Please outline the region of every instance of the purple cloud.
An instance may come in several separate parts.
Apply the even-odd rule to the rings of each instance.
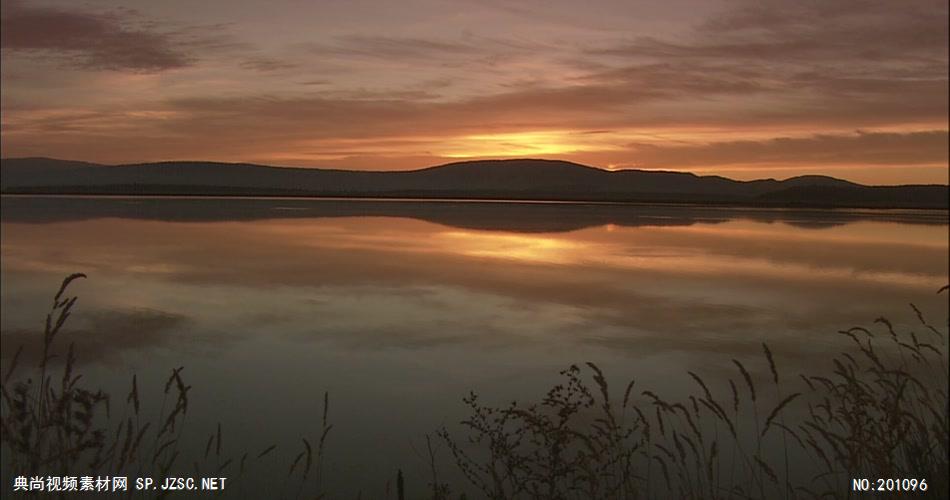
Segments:
[[[3,2],[2,18],[0,16],[0,45],[4,50],[37,52],[86,69],[102,69],[122,71],[153,72],[187,66],[192,63],[192,58],[177,47],[169,35],[159,32],[128,27],[130,13],[116,14],[101,14],[54,8],[29,6],[19,1]]]

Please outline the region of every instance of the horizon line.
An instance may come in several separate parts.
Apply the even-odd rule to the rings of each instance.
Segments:
[[[241,161],[189,160],[163,160],[126,163],[102,163],[90,161],[38,156],[0,157],[0,161],[13,160],[47,160],[67,162],[85,163],[96,166],[119,167],[158,164],[198,163],[224,165],[239,165],[270,168],[366,173],[399,173],[420,172],[455,165],[474,163],[535,161],[567,164],[608,173],[637,172],[688,175],[700,178],[719,178],[742,183],[770,181],[782,182],[794,179],[807,178],[823,178],[839,180],[866,187],[942,186],[950,188],[950,184],[934,183],[873,184],[865,184],[845,178],[826,174],[807,174],[795,175],[784,178],[767,177],[743,180],[716,174],[702,174],[688,170],[680,170],[637,168],[627,168],[611,169],[568,160],[530,157],[508,158],[489,158],[462,160],[408,169],[384,170],[351,169],[316,166],[300,166],[254,163]]]

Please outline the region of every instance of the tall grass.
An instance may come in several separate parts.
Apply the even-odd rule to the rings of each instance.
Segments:
[[[512,403],[498,407],[483,404],[475,392],[464,398],[471,415],[460,423],[462,431],[440,431],[458,469],[482,497],[493,499],[747,499],[852,498],[873,494],[852,490],[852,479],[869,479],[871,488],[879,487],[875,479],[914,479],[897,486],[917,489],[911,492],[888,491],[889,482],[873,496],[882,498],[925,495],[929,498],[948,498],[948,378],[947,333],[930,324],[916,306],[910,305],[920,328],[900,333],[885,317],[875,320],[875,328],[855,327],[840,333],[851,345],[814,373],[792,374],[784,372],[769,347],[762,344],[763,375],[755,376],[741,361],[733,359],[734,375],[715,388],[697,373],[687,372],[696,386],[692,394],[675,401],[648,390],[636,391],[633,380],[615,395],[597,365],[573,366],[560,373],[564,379],[535,404]]]
[[[574,365],[561,372],[562,380],[536,402],[489,406],[474,392],[462,399],[471,411],[457,429],[442,428],[437,434],[451,456],[441,459],[426,435],[430,484],[413,489],[399,469],[394,488],[386,487],[386,498],[465,499],[464,490],[486,499],[798,499],[863,497],[871,493],[852,491],[852,479],[903,479],[917,479],[915,496],[948,497],[948,378],[947,331],[930,324],[916,306],[910,306],[918,326],[903,332],[883,317],[872,325],[840,331],[846,349],[809,373],[788,373],[780,358],[764,343],[758,370],[732,358],[733,374],[714,384],[694,372],[685,373],[695,388],[684,397],[672,398],[629,382],[616,389],[596,364]],[[323,394],[323,414],[315,437],[302,437],[282,476],[264,490],[249,472],[273,466],[283,450],[274,445],[229,455],[221,423],[206,433],[186,428],[191,389],[184,379],[182,366],[171,370],[161,391],[143,390],[136,375],[132,375],[129,392],[120,397],[87,387],[77,372],[73,343],[60,352],[65,325],[78,299],[68,294],[68,286],[84,274],[68,275],[54,297],[45,324],[39,360],[31,367],[20,362],[22,347],[14,355],[0,385],[0,439],[5,467],[16,475],[70,474],[119,476],[222,475],[229,477],[228,496],[257,498],[325,498],[323,458],[330,429],[328,394]],[[447,484],[438,470],[448,464],[457,468],[468,484]],[[873,492],[876,498],[905,496],[893,491]],[[169,492],[157,491],[143,496],[160,498]],[[6,499],[10,484],[3,484]]]
[[[182,367],[172,369],[161,391],[141,391],[137,376],[132,374],[129,393],[117,405],[116,396],[83,386],[82,375],[77,373],[73,342],[69,342],[65,355],[57,351],[64,327],[78,299],[67,295],[69,285],[85,274],[74,274],[65,278],[46,317],[40,357],[35,366],[24,366],[19,362],[25,346],[18,347],[0,384],[0,433],[5,468],[15,476],[111,476],[163,478],[177,474],[194,477],[228,477],[226,488],[232,497],[259,498],[260,485],[252,482],[261,479],[245,473],[252,467],[270,466],[277,446],[273,444],[257,452],[246,450],[235,456],[227,456],[220,422],[203,442],[198,431],[186,432],[191,386],[185,383]],[[329,397],[324,392],[322,422],[315,449],[307,438],[301,438],[300,450],[287,468],[287,475],[276,480],[266,491],[267,498],[320,498],[324,496],[322,471],[325,443],[332,427],[328,419]],[[168,491],[138,492],[129,484],[129,495],[158,498],[181,493]],[[12,493],[12,481],[1,486],[3,499]],[[206,442],[203,455],[193,443]],[[82,492],[62,493],[70,498],[80,497]],[[145,411],[148,405],[158,406],[158,413]]]

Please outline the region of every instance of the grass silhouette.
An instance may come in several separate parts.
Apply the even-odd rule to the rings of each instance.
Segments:
[[[440,458],[426,435],[430,484],[417,489],[433,500],[467,498],[465,491],[487,499],[749,499],[849,498],[869,494],[852,490],[853,479],[893,479],[897,489],[936,498],[948,497],[948,379],[947,332],[930,324],[918,308],[910,304],[919,324],[916,331],[899,331],[889,320],[879,317],[871,328],[857,327],[839,332],[849,347],[810,373],[786,373],[767,345],[762,345],[763,376],[733,358],[734,374],[715,387],[699,374],[686,372],[696,388],[687,396],[675,400],[629,382],[617,393],[597,364],[574,365],[561,372],[562,380],[534,403],[514,402],[501,406],[486,405],[474,391],[463,399],[470,412],[457,428],[442,428],[437,435],[451,456]],[[228,456],[220,423],[204,439],[186,427],[190,392],[179,367],[172,370],[160,395],[142,391],[134,374],[127,394],[122,398],[83,386],[71,342],[60,365],[53,363],[62,331],[78,299],[68,294],[69,284],[86,276],[74,273],[63,280],[46,318],[41,357],[35,366],[19,366],[22,345],[13,357],[0,385],[0,420],[5,468],[17,474],[53,475],[68,471],[115,476],[226,475],[233,479],[226,492],[243,498],[259,498],[246,473],[284,455],[276,445]],[[329,394],[323,393],[323,416],[315,439],[302,438],[286,468],[287,474],[265,490],[267,498],[325,498],[323,462],[329,430]],[[455,466],[469,483],[453,485],[440,481],[439,468]],[[403,500],[411,489],[399,469],[395,488],[386,487],[387,497]],[[900,497],[891,481],[876,498]],[[157,404],[159,409],[152,417],[142,408]],[[161,498],[169,492],[157,491],[143,496]],[[203,451],[183,444],[204,442]]]
[[[16,351],[0,385],[0,425],[5,467],[16,474],[46,477],[81,471],[83,476],[166,477],[175,475],[196,477],[227,475],[231,481],[227,489],[248,498],[244,493],[247,469],[274,458],[275,444],[255,453],[245,451],[238,457],[224,454],[222,426],[220,422],[207,438],[203,455],[183,444],[200,442],[199,434],[185,431],[191,386],[182,379],[183,367],[173,368],[160,395],[140,392],[137,376],[133,375],[129,391],[118,408],[114,408],[116,396],[82,386],[81,374],[76,374],[73,343],[69,342],[61,372],[54,378],[52,361],[57,357],[56,344],[78,298],[66,296],[70,283],[87,276],[77,273],[65,278],[46,317],[41,356],[36,366],[18,366],[23,345]],[[322,425],[315,449],[307,438],[301,438],[302,448],[288,466],[286,476],[280,478],[280,489],[266,492],[269,498],[298,498],[307,490],[309,498],[322,497],[322,463],[326,441],[332,427],[328,420],[329,396],[324,392]],[[162,498],[181,493],[171,491],[137,492],[129,485],[128,497]],[[148,417],[142,406],[160,401],[158,414]],[[83,496],[83,491],[62,492],[70,498]],[[12,482],[3,485],[3,498],[11,492]],[[102,496],[103,492],[89,492],[88,496]]]
[[[621,394],[613,394],[602,371],[593,363],[560,372],[565,381],[553,387],[540,402],[526,406],[516,401],[502,407],[484,406],[474,392],[464,399],[472,412],[461,424],[463,437],[444,428],[440,433],[456,464],[481,497],[495,499],[733,499],[848,498],[871,494],[852,490],[852,480],[866,477],[879,498],[900,497],[909,494],[945,499],[948,494],[948,378],[947,333],[929,323],[917,307],[911,304],[922,332],[898,332],[890,321],[878,317],[876,331],[859,326],[838,333],[850,339],[850,348],[831,358],[827,373],[785,374],[767,345],[761,345],[768,376],[756,379],[741,361],[734,359],[735,375],[724,382],[722,390],[716,391],[698,374],[688,372],[697,390],[679,401],[667,399],[650,390],[636,391],[632,380]],[[447,498],[434,490],[432,498]]]

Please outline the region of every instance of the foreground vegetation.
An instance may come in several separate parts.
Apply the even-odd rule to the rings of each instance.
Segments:
[[[68,344],[65,359],[57,360],[56,343],[78,297],[66,295],[68,284],[86,275],[74,274],[64,280],[47,315],[39,360],[36,367],[21,367],[18,362],[24,347],[18,348],[3,378],[1,412],[4,475],[45,476],[79,472],[84,476],[162,477],[179,476],[224,476],[230,479],[227,490],[242,497],[257,498],[263,490],[270,497],[298,497],[304,492],[322,497],[321,467],[325,443],[332,426],[328,422],[328,395],[324,392],[322,426],[314,439],[301,438],[300,446],[279,485],[271,485],[265,490],[246,483],[254,475],[247,472],[270,464],[275,458],[276,445],[231,456],[224,454],[221,424],[205,433],[185,432],[191,386],[184,383],[182,366],[172,370],[160,394],[140,393],[137,377],[133,375],[129,393],[119,401],[121,408],[115,408],[117,396],[84,387],[74,369],[76,361],[72,343]],[[5,499],[12,491],[13,477],[5,477],[2,493]],[[149,418],[142,406],[159,403],[158,415]],[[146,497],[181,496],[181,492],[157,490]],[[69,498],[81,497],[82,491],[60,493]],[[202,452],[192,445],[198,442],[206,443]],[[53,374],[54,359],[61,371]],[[130,484],[128,497],[136,493]],[[104,494],[94,491],[90,497]]]
[[[763,376],[733,358],[734,374],[716,387],[694,372],[685,374],[696,384],[693,393],[679,399],[641,389],[632,380],[618,393],[595,363],[571,367],[561,372],[563,380],[534,404],[485,405],[475,392],[463,399],[471,414],[456,428],[441,428],[435,441],[444,444],[442,455],[427,436],[430,482],[415,486],[416,498],[561,499],[650,499],[845,498],[872,495],[854,490],[854,478],[869,478],[868,488],[878,488],[877,478],[906,480],[881,484],[885,491],[873,493],[877,498],[905,496],[895,490],[912,490],[911,496],[948,497],[948,379],[947,332],[934,326],[911,304],[919,326],[915,331],[900,332],[886,319],[880,317],[872,328],[856,327],[840,332],[852,348],[816,365],[815,373],[787,373],[766,345],[762,345]],[[227,455],[220,425],[204,432],[185,432],[190,388],[183,379],[181,367],[172,370],[159,397],[141,393],[135,375],[125,397],[84,387],[70,342],[63,356],[55,348],[77,299],[67,294],[69,284],[85,275],[68,276],[54,298],[46,323],[37,366],[20,366],[21,346],[3,376],[0,416],[4,474],[3,497],[11,493],[12,475],[47,475],[71,471],[114,476],[225,475],[232,479],[226,491],[240,497],[299,498],[339,497],[324,492],[322,461],[330,429],[327,393],[317,431],[288,454],[274,446]],[[265,467],[281,467],[287,474],[275,485],[254,484],[245,472]],[[398,470],[394,487],[385,489],[389,498],[406,498],[407,486]],[[456,468],[468,484],[442,483],[447,466]],[[158,405],[157,413],[144,412],[143,405]],[[185,445],[201,441],[203,448]],[[167,491],[147,495],[162,498]]]

